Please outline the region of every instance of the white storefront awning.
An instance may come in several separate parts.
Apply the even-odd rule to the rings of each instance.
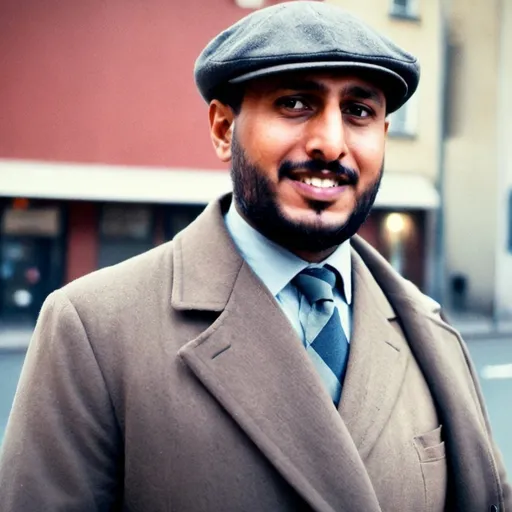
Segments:
[[[391,171],[385,171],[375,205],[382,208],[407,209],[424,209],[428,210],[440,208],[440,197],[439,193],[432,182],[426,177],[422,175],[404,172],[398,173],[394,173]]]
[[[174,168],[133,167],[92,164],[74,164],[19,160],[0,159],[0,196],[73,200],[163,203],[203,204],[231,190],[230,174],[226,171]],[[439,205],[439,194],[430,181],[424,176],[408,173],[394,173],[386,170],[376,202],[376,207],[394,209],[436,209]]]

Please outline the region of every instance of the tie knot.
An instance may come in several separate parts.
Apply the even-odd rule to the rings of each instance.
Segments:
[[[294,279],[293,282],[310,303],[313,304],[320,300],[333,300],[333,289],[336,284],[336,274],[332,271],[324,267],[319,268],[308,268],[299,273]]]

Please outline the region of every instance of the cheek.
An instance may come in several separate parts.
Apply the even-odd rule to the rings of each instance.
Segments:
[[[381,169],[384,157],[385,143],[385,139],[382,134],[372,134],[368,133],[361,136],[353,137],[350,142],[351,151],[359,169],[361,180],[368,181],[372,181],[379,173]]]
[[[279,166],[290,154],[301,138],[291,130],[287,129],[280,123],[276,121],[267,121],[254,124],[244,134],[244,148],[250,160],[269,175],[275,174]]]

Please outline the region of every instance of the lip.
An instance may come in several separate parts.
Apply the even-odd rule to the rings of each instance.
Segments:
[[[287,178],[287,180],[298,193],[304,197],[311,200],[327,202],[333,202],[340,198],[343,193],[348,189],[350,185],[342,185],[334,187],[322,188],[309,185],[301,181],[293,180]]]

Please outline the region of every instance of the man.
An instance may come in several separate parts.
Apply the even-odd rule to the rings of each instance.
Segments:
[[[196,63],[196,81],[209,106],[211,136],[218,158],[231,163],[234,193],[215,202],[171,243],[77,281],[52,294],[44,306],[28,354],[6,435],[0,466],[0,509],[4,512],[33,511],[298,511],[512,511],[512,500],[498,453],[494,448],[480,390],[460,336],[440,318],[438,306],[395,273],[379,255],[355,235],[373,205],[382,174],[388,114],[403,105],[418,86],[419,70],[415,59],[347,13],[320,2],[289,2],[255,12],[218,36],[205,49]]]

